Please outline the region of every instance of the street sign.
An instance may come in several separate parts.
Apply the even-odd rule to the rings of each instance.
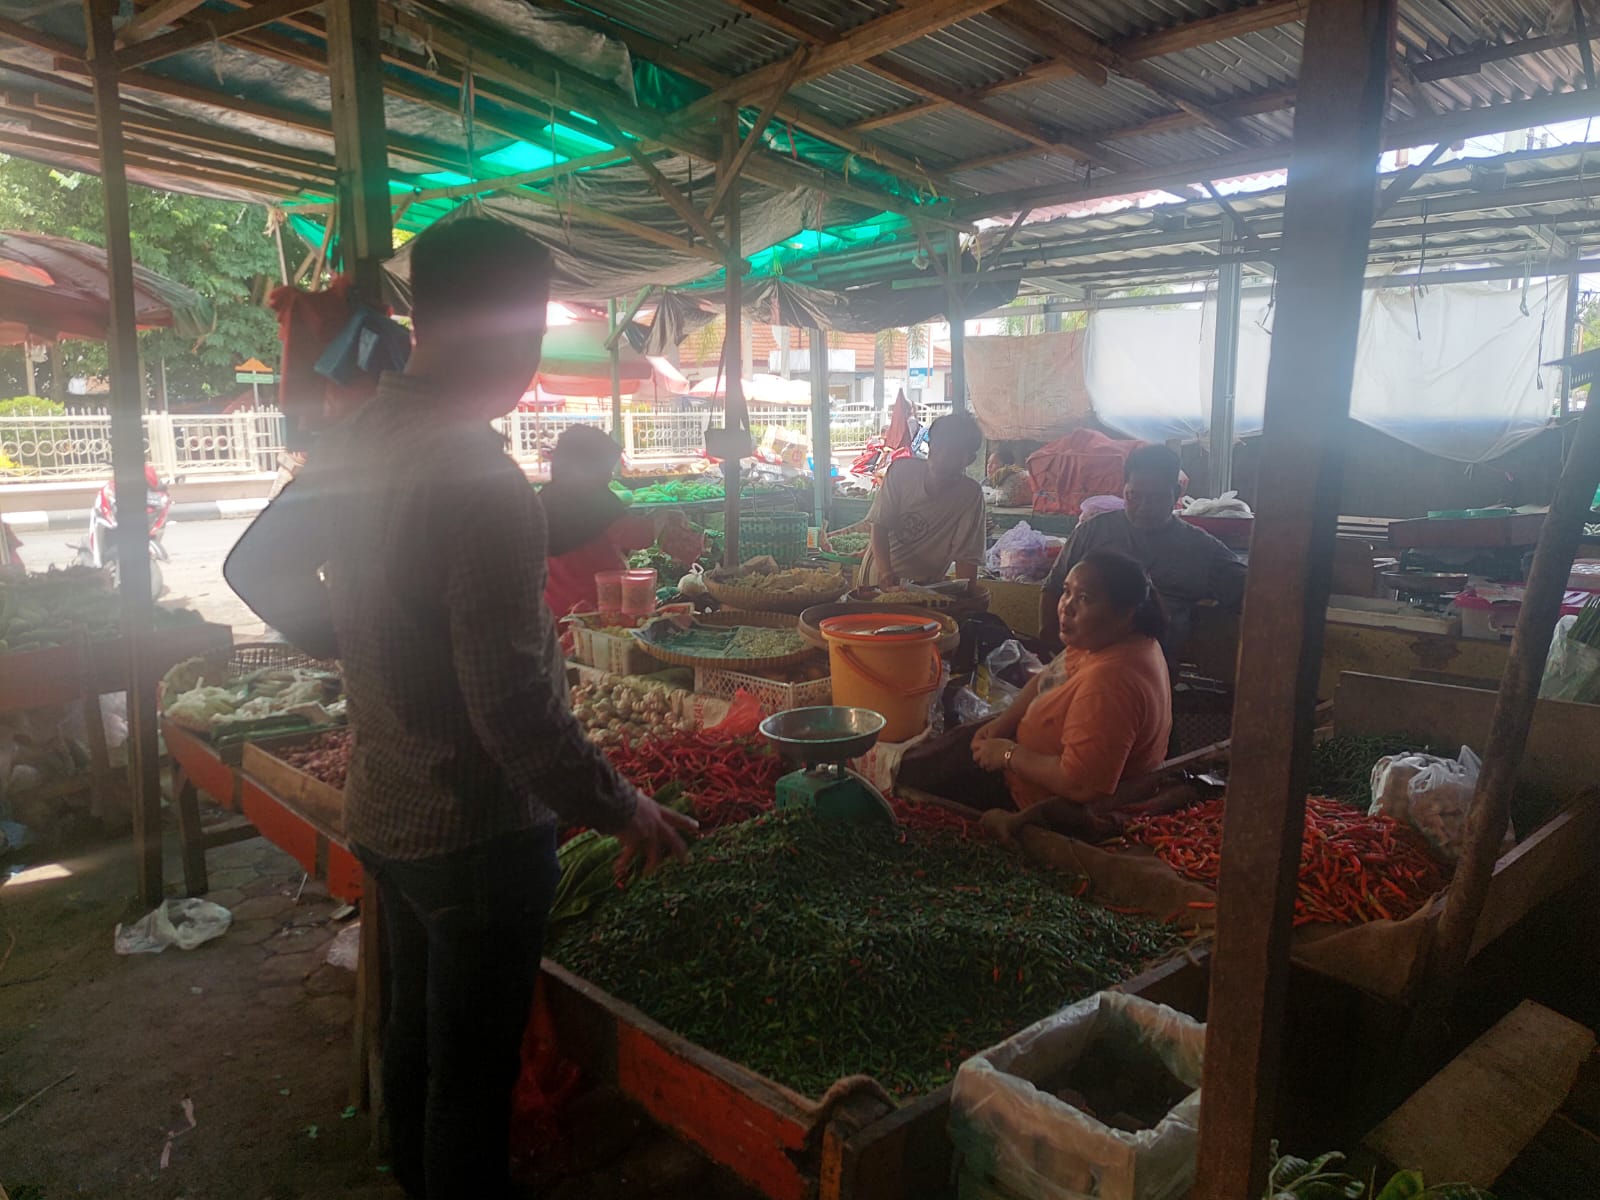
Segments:
[[[910,367],[909,372],[909,381],[912,386],[924,386],[931,383],[932,369],[928,367]]]
[[[241,371],[236,373],[236,382],[252,384],[270,384],[278,381],[278,376],[272,373],[250,372]]]

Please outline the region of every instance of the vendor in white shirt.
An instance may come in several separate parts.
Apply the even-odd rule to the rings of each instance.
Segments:
[[[892,463],[866,518],[871,527],[871,542],[857,574],[859,586],[891,587],[901,582],[933,582],[946,577],[953,562],[958,578],[975,579],[985,551],[985,511],[981,485],[964,473],[978,457],[983,437],[975,419],[965,413],[955,413],[939,418],[930,426],[928,459],[906,458]]]

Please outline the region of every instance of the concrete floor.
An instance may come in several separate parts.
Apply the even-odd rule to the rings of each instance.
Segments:
[[[236,642],[259,641],[265,634],[265,626],[238,598],[223,580],[222,567],[229,551],[250,523],[250,518],[173,522],[165,528],[163,542],[171,561],[161,565],[167,589],[162,598],[163,604],[187,606],[198,611],[208,620],[233,627]],[[75,562],[80,533],[56,531],[26,534],[21,556],[30,571],[41,571],[51,566],[67,566]]]

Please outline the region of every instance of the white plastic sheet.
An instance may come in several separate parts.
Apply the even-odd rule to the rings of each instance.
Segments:
[[[1429,453],[1469,464],[1495,458],[1545,427],[1552,414],[1559,381],[1557,371],[1538,366],[1560,352],[1566,281],[1532,284],[1525,297],[1519,287],[1485,283],[1366,291],[1352,394],[1352,416],[1360,422]],[[1216,303],[1209,297],[1204,304],[1178,308],[1111,310],[1091,316],[1085,356],[1086,385],[1098,418],[1121,434],[1152,441],[1205,439],[1209,432]],[[1250,297],[1242,305],[1234,431],[1239,438],[1261,432],[1272,317],[1266,298]]]
[[[1125,993],[1102,992],[1070,1006],[962,1064],[952,1090],[950,1135],[967,1168],[1018,1194],[1039,1200],[1170,1200],[1186,1191],[1194,1178],[1205,1026],[1174,1010]],[[1108,1041],[1123,1054],[1155,1054],[1180,1081],[1196,1088],[1153,1129],[1133,1134],[1110,1128],[1045,1089],[1069,1070],[1092,1042]]]
[[[229,910],[212,902],[197,898],[167,899],[133,924],[118,924],[114,931],[114,951],[122,955],[163,952],[170,945],[188,951],[224,934],[231,925],[232,916]]]

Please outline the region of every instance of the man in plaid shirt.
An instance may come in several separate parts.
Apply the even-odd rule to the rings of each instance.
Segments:
[[[341,659],[355,739],[346,792],[346,831],[378,885],[390,990],[383,1077],[397,1179],[412,1196],[492,1198],[508,1194],[507,1147],[510,1100],[555,882],[557,820],[618,834],[628,861],[684,851],[677,831],[694,823],[656,804],[618,776],[571,716],[553,618],[545,607],[545,522],[537,496],[488,423],[514,408],[537,368],[550,284],[549,256],[535,239],[503,222],[471,217],[440,224],[419,237],[410,251],[415,347],[404,374],[384,376],[374,400],[322,439],[297,477],[247,531],[226,564],[228,582],[265,621],[310,654]]]

